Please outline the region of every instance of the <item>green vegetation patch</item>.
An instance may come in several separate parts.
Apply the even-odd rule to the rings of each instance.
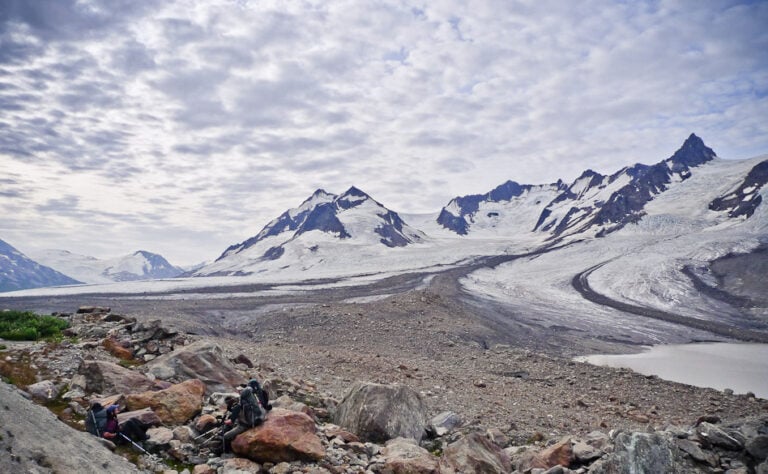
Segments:
[[[40,339],[54,339],[62,337],[61,331],[68,327],[68,322],[60,318],[52,316],[43,316],[28,312],[11,310],[0,312],[0,338],[10,340],[23,340],[34,341]]]

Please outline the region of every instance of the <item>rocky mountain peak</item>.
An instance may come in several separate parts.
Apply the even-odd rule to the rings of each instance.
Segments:
[[[706,146],[701,138],[692,133],[685,141],[682,146],[666,161],[671,162],[673,171],[678,171],[678,168],[684,168],[697,166],[702,164],[715,158],[716,154],[712,149]]]

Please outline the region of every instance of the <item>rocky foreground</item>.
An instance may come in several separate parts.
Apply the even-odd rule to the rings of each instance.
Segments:
[[[0,384],[0,472],[33,472],[356,473],[568,473],[661,472],[768,473],[768,400],[686,386],[621,370],[597,367],[501,345],[487,347],[454,336],[462,330],[435,312],[415,316],[395,326],[388,322],[355,321],[354,312],[321,323],[328,333],[301,325],[259,341],[192,336],[156,320],[119,315],[102,308],[81,308],[76,314],[60,314],[70,322],[69,339],[59,343],[8,343],[0,355],[0,372],[15,385]],[[223,414],[223,398],[252,376],[263,381],[275,406],[263,425],[240,435],[233,444],[234,456],[220,456],[216,448],[218,417]],[[121,422],[135,417],[152,426],[143,445],[150,455],[128,447],[107,446],[82,430],[86,406],[94,401],[122,405]]]

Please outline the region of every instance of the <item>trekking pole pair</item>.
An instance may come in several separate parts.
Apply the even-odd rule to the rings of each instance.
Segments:
[[[203,442],[205,442],[211,439],[222,431],[222,426],[218,426],[210,431],[202,434],[194,438],[194,442],[201,438],[205,438]]]
[[[142,447],[136,443],[130,438],[124,434],[122,433],[118,433],[122,438],[126,440],[137,449],[144,454],[150,455],[148,454],[151,454]]]

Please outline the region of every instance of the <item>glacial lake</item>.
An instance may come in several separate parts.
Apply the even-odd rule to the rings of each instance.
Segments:
[[[577,357],[573,360],[604,366],[628,368],[645,375],[655,375],[663,379],[701,387],[706,387],[722,390],[729,388],[739,395],[750,391],[759,397],[768,399],[768,344],[736,343],[695,343],[691,344],[650,346],[645,352],[636,354],[614,355],[593,355]]]

